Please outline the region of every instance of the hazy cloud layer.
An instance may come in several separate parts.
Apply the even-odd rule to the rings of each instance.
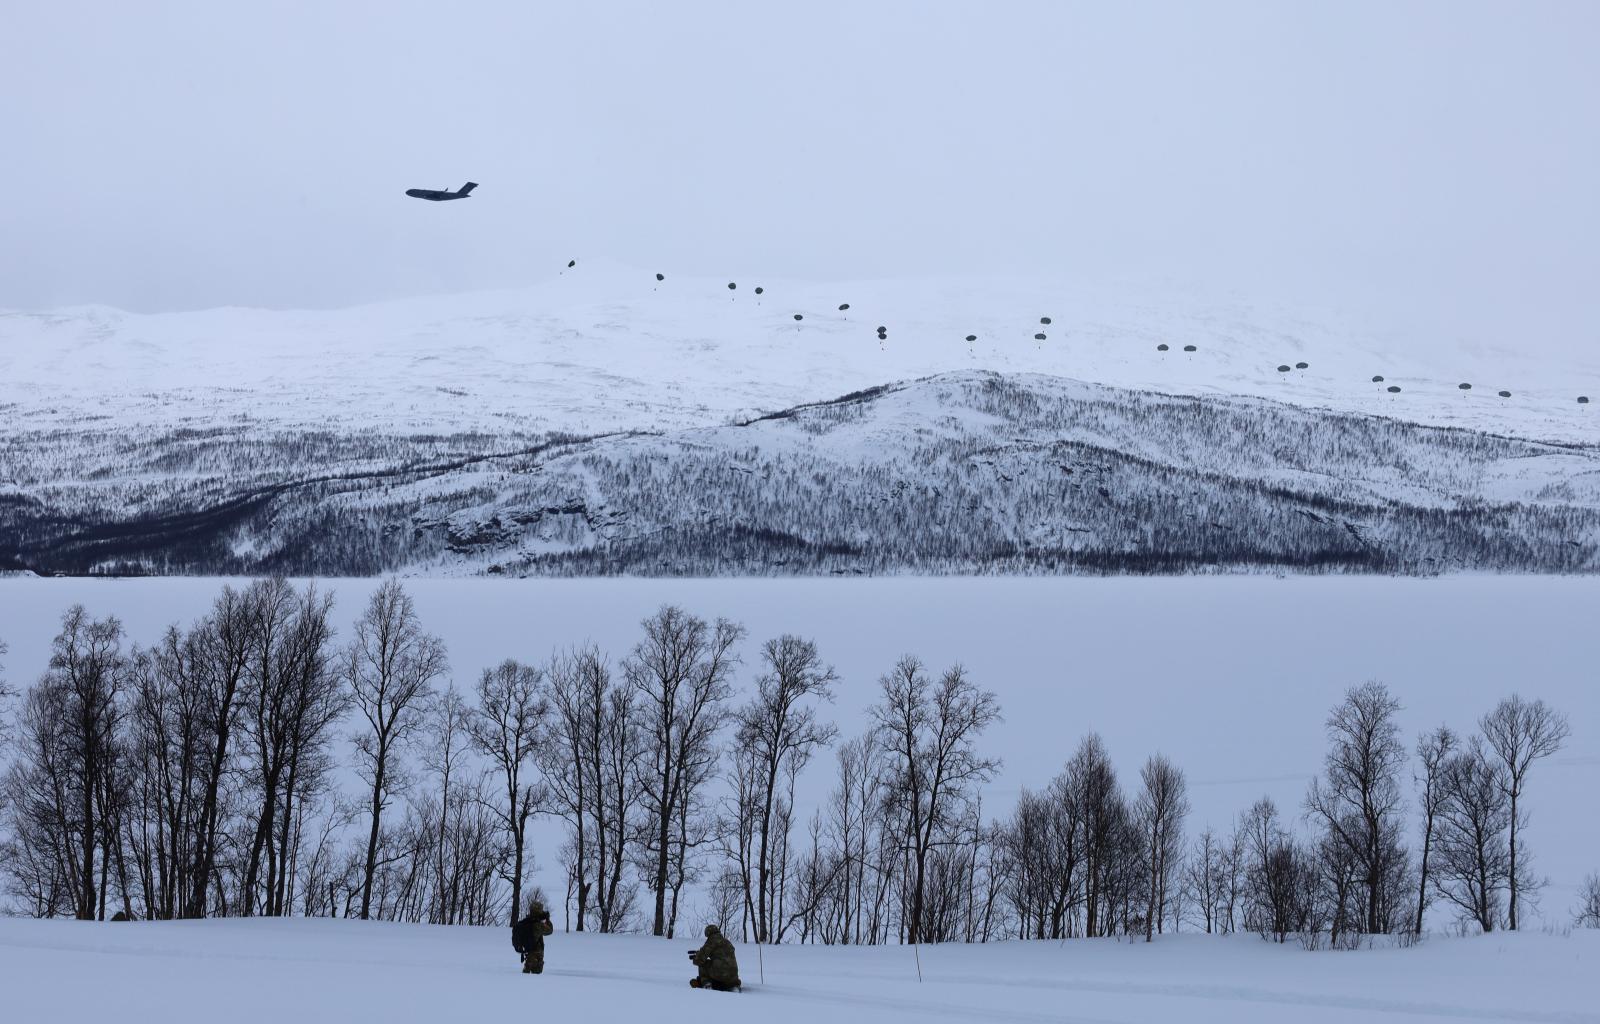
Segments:
[[[1592,292],[1600,269],[1600,60],[1600,5],[1589,3],[976,3],[572,3],[58,2],[8,5],[0,38],[0,307],[103,303],[144,311],[221,305],[336,306],[406,294],[513,285],[549,275],[574,256],[600,256],[668,271],[830,278],[1031,270],[1201,282],[1258,295],[1345,304],[1438,334],[1572,353],[1600,343]],[[472,201],[430,205],[403,197],[405,187],[456,187],[469,178],[483,184]]]

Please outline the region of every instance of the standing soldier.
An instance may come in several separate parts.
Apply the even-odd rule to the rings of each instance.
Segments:
[[[523,962],[523,973],[537,974],[542,973],[544,962],[544,938],[553,933],[553,925],[550,914],[539,900],[535,898],[526,917],[512,925],[512,943]]]
[[[700,949],[688,951],[691,960],[699,969],[697,977],[689,982],[693,988],[708,988],[718,991],[740,991],[741,987],[735,950],[731,942],[723,936],[716,925],[706,925],[705,932],[706,941]]]

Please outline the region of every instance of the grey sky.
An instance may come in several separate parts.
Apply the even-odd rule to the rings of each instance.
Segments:
[[[1351,304],[1486,340],[1577,350],[1600,342],[1593,300],[1600,264],[1600,3],[1358,3],[780,2],[104,2],[11,0],[0,40],[0,306],[30,307],[96,302],[144,311],[225,305],[334,306],[407,294],[514,285],[548,275],[571,257],[604,257],[666,271],[834,278],[1038,270],[1124,277],[1198,279],[1255,295]],[[469,178],[483,184],[469,203],[427,204],[403,197],[405,187],[456,187]]]

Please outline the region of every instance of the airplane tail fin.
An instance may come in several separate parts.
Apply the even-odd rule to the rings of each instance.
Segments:
[[[459,190],[459,194],[465,196],[471,193],[479,184],[475,182],[467,181]]]

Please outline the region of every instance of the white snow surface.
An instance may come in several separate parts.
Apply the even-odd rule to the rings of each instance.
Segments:
[[[234,308],[147,316],[99,307],[0,313],[0,425],[67,431],[111,425],[160,430],[249,424],[268,429],[372,430],[399,433],[655,430],[708,425],[894,381],[965,369],[1036,373],[1172,393],[1258,395],[1298,404],[1566,441],[1600,441],[1600,406],[1576,404],[1580,393],[1600,398],[1600,359],[1559,366],[1519,356],[1515,337],[1496,350],[1404,335],[1337,314],[1193,293],[1059,278],[922,280],[822,284],[772,281],[741,274],[726,280],[689,278],[586,260],[552,279],[524,289],[412,299],[335,311],[274,311]]]
[[[1586,1024],[1599,1021],[1593,980],[1600,967],[1600,931],[1433,939],[1416,948],[1315,953],[1250,937],[1164,936],[1152,944],[1091,940],[921,947],[767,947],[761,952],[765,981],[753,946],[738,947],[743,993],[701,992],[688,987],[687,940],[557,933],[547,940],[545,974],[523,976],[505,929],[403,925],[341,920],[236,920],[126,924],[0,919],[0,979],[8,1020],[263,1024],[291,1021],[637,1021],[884,1022],[917,1021],[1103,1024],[1165,1020],[1196,1022],[1510,1021]]]

